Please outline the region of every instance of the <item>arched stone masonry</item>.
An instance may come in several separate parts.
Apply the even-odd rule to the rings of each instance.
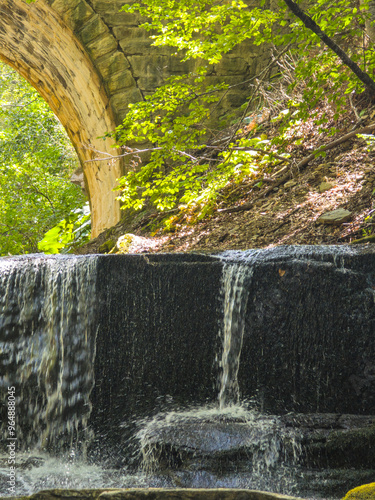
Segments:
[[[83,167],[92,210],[93,237],[120,220],[120,208],[113,189],[122,172],[120,162],[86,162],[94,157],[93,148],[106,153],[116,154],[111,141],[99,138],[120,124],[127,111],[129,103],[141,100],[163,82],[169,75],[185,73],[193,69],[194,62],[181,62],[169,48],[152,46],[147,32],[140,27],[141,19],[138,15],[119,11],[125,0],[37,0],[29,5],[23,0],[0,0],[0,58],[14,68],[40,92],[65,128],[76,150]],[[260,49],[245,42],[240,49],[232,52],[218,65],[212,67],[211,80],[237,84],[254,75],[268,60],[260,56]],[[224,111],[240,105],[244,100],[246,89],[238,85],[233,93],[220,103]]]

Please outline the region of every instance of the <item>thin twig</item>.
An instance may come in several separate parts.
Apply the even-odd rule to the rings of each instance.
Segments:
[[[355,106],[354,105],[351,94],[349,94],[349,102],[352,109],[358,122],[362,120]]]
[[[277,154],[270,151],[263,150],[259,148],[247,147],[232,147],[234,148],[230,148],[227,150],[240,151],[252,151],[260,153],[264,155],[268,155],[285,162],[291,163],[291,160],[287,158]]]
[[[110,156],[106,158],[96,158],[88,160],[84,160],[86,161],[83,163],[87,163],[101,161],[117,160],[124,157],[128,156],[132,156],[147,152],[161,150],[164,148],[160,147],[156,147],[154,148],[147,148],[142,150],[136,149],[132,151],[115,156],[110,155],[108,153],[104,153],[100,151],[94,150],[96,153],[109,155]]]

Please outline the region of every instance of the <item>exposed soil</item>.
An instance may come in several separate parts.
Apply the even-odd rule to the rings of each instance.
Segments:
[[[354,130],[359,130],[375,121],[374,105],[364,102],[362,108],[362,116],[359,120],[359,109],[349,108],[345,117],[340,123],[332,121],[326,127],[327,133],[333,126],[340,130],[334,136],[319,132],[311,120],[299,126],[289,148],[291,163],[270,173],[264,172],[262,188],[254,187],[254,179],[247,179],[241,184],[233,184],[221,192],[221,200],[212,216],[190,225],[187,219],[177,218],[171,232],[155,231],[155,223],[161,215],[151,211],[135,215],[125,214],[124,220],[113,228],[109,229],[80,249],[78,253],[115,253],[117,249],[112,247],[120,236],[130,233],[141,237],[132,239],[126,247],[128,253],[153,252],[220,251],[230,249],[244,249],[288,245],[347,244],[372,234],[375,226],[375,154],[362,138],[355,136],[327,151],[325,157],[316,157],[305,166],[298,168],[298,163],[324,144],[328,144]],[[336,225],[319,224],[318,218],[323,214],[341,208],[351,211],[349,219]],[[277,132],[277,126],[270,123],[262,124],[262,128],[270,137]],[[303,138],[302,145],[295,146],[296,137]],[[234,208],[241,211],[226,212],[221,209]],[[237,208],[251,204],[251,209],[244,210]]]

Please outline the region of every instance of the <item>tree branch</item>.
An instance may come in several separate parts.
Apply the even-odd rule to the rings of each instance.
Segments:
[[[306,27],[315,33],[341,60],[362,82],[366,87],[368,89],[375,93],[375,82],[368,74],[361,70],[359,66],[332,40],[329,36],[325,34],[313,19],[309,16],[292,0],[283,0],[287,7],[292,11],[294,15],[298,17]]]

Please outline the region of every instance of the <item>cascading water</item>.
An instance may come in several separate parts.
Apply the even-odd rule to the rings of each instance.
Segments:
[[[139,447],[142,457],[142,469],[148,473],[152,485],[159,486],[161,478],[169,484],[172,476],[174,482],[185,487],[227,487],[260,489],[275,488],[280,492],[290,493],[295,490],[294,467],[298,458],[299,446],[296,433],[292,428],[287,429],[277,416],[263,415],[249,404],[241,400],[238,379],[238,375],[245,324],[247,305],[253,272],[259,251],[248,252],[244,262],[224,262],[221,283],[222,308],[223,312],[221,332],[222,337],[218,399],[216,405],[200,406],[161,412],[151,418],[139,420],[136,437],[139,441]],[[236,474],[232,475],[234,462]]]
[[[3,391],[12,385],[15,389],[15,402],[18,413],[18,441],[23,448],[37,446],[43,449],[59,449],[63,446],[70,448],[79,441],[83,443],[88,441],[87,420],[91,408],[89,398],[94,382],[93,366],[95,347],[92,321],[95,302],[95,258],[51,259],[35,258],[0,259],[0,291],[1,370],[0,385]],[[6,419],[2,418],[2,431],[6,435]]]
[[[238,404],[240,399],[237,374],[238,373],[245,323],[245,312],[248,298],[249,290],[248,286],[244,286],[244,282],[251,278],[252,271],[252,267],[239,264],[224,264],[223,271],[224,307],[223,330],[223,346],[221,366],[222,373],[219,396],[219,406],[221,410],[229,405]]]
[[[195,255],[164,255],[6,258],[0,260],[0,375],[2,393],[14,386],[16,399],[17,471],[16,493],[25,494],[47,488],[176,486],[258,488],[324,499],[341,497],[350,487],[373,478],[375,467],[369,434],[375,423],[375,336],[375,254],[371,249],[295,247],[243,252],[229,252],[219,256]],[[0,461],[0,492],[6,495],[8,475],[7,449],[4,441]],[[363,431],[360,457],[356,458],[359,470],[353,471],[350,451],[342,452],[351,438],[355,444]],[[5,405],[0,409],[4,437],[8,434]]]

